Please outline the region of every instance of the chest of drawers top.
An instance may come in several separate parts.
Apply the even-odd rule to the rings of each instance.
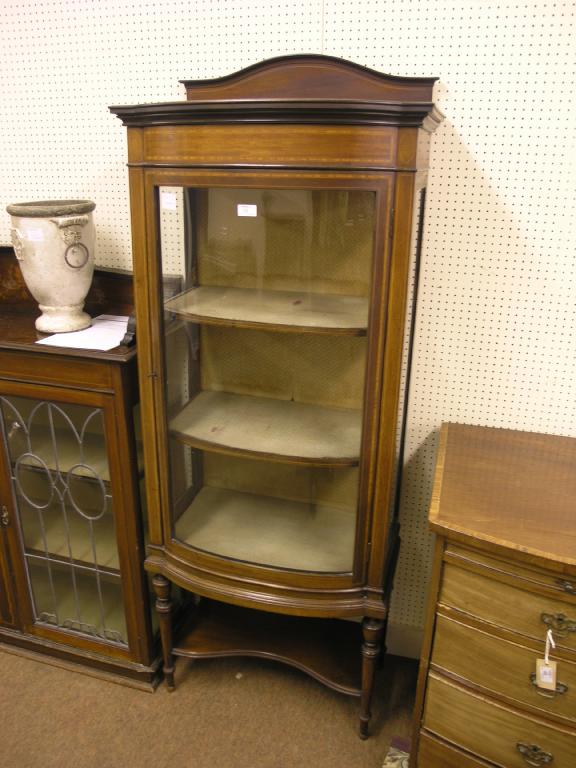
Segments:
[[[526,565],[547,569],[567,577],[566,591],[570,591],[570,579],[576,577],[576,438],[456,424],[444,424],[442,428],[429,520],[432,529],[449,540],[469,544],[495,555],[504,555]]]

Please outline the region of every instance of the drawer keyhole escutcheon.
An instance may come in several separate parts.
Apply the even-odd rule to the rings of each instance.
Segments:
[[[553,760],[553,754],[546,752],[536,745],[530,745],[519,741],[515,746],[522,756],[527,765],[538,767],[551,764]]]
[[[558,695],[562,695],[568,692],[568,685],[560,682],[557,683],[555,690],[549,690],[538,687],[536,673],[530,673],[530,681],[536,692],[540,695],[546,698],[554,698]]]
[[[555,614],[541,613],[541,619],[544,624],[554,631],[554,633],[562,637],[566,637],[571,632],[576,632],[576,620],[569,619],[565,614],[559,613]]]

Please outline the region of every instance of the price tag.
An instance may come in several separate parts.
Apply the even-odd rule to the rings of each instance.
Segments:
[[[556,644],[554,640],[552,631],[549,629],[546,636],[545,647],[545,655],[544,659],[536,659],[536,683],[539,688],[550,690],[556,690],[557,672],[557,662],[550,660],[549,656],[551,648],[555,648]]]
[[[177,200],[176,193],[172,192],[163,191],[161,194],[161,206],[163,210],[177,210]]]
[[[557,674],[557,662],[543,659],[536,659],[536,682],[538,687],[543,689],[552,690],[556,690]]]
[[[257,205],[253,204],[237,204],[237,215],[240,217],[257,217]]]

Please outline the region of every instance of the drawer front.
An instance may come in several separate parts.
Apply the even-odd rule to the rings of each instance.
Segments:
[[[470,756],[455,748],[438,740],[425,732],[421,732],[419,738],[419,742],[416,768],[492,768],[493,764]],[[412,767],[412,756],[409,763]]]
[[[453,565],[446,563],[439,599],[440,603],[462,611],[490,623],[543,642],[549,627],[553,629],[557,648],[576,649],[576,607],[571,599],[564,601],[560,599],[530,592]]]
[[[555,715],[576,722],[576,664],[565,660],[558,661],[558,678],[557,693],[543,691],[532,684],[530,677],[535,671],[536,658],[544,655],[544,644],[539,652],[488,634],[443,616],[438,615],[431,664],[491,691],[496,695],[501,694],[531,707],[547,715]]]
[[[471,550],[450,542],[446,545],[445,556],[448,561],[456,564],[460,561],[469,563],[475,566],[479,565],[496,572],[500,572],[539,586],[566,594],[568,596],[576,597],[576,577],[562,575],[539,567],[526,565],[509,559],[501,559],[476,550]]]
[[[506,707],[498,705],[491,699],[473,694],[465,689],[434,674],[429,674],[423,724],[425,729],[487,761],[511,768],[525,768],[530,765],[552,765],[556,768],[574,768],[574,757],[576,753],[576,731],[547,724],[534,717],[527,717]],[[534,750],[535,756],[521,754],[519,747],[527,751]]]
[[[111,372],[111,366],[101,362],[74,358],[70,359],[64,359],[54,355],[42,355],[0,351],[0,377],[14,381],[25,381],[34,384],[51,384],[69,387],[109,391],[113,390],[114,385]]]

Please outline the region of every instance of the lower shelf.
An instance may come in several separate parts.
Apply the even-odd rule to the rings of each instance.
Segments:
[[[225,557],[277,567],[318,572],[347,572],[352,571],[356,521],[355,511],[325,505],[293,501],[205,486],[175,524],[175,537],[183,543]]]
[[[353,696],[361,696],[361,625],[354,622],[332,619],[303,618],[256,611],[207,600],[201,603],[194,618],[184,630],[173,650],[174,655],[198,659],[232,656],[250,656],[270,659],[298,668],[334,690]]]

